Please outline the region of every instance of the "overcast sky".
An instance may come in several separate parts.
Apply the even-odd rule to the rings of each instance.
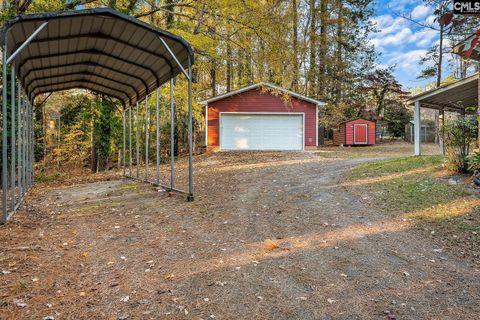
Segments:
[[[407,88],[416,87],[423,84],[435,81],[420,81],[415,79],[422,68],[418,63],[420,59],[431,46],[438,42],[438,31],[423,29],[417,25],[399,16],[401,14],[411,14],[412,18],[418,21],[430,23],[434,23],[433,9],[423,5],[421,0],[377,0],[376,7],[376,11],[377,15],[374,20],[377,24],[377,28],[379,32],[372,35],[371,40],[376,47],[377,51],[381,53],[380,59],[380,63],[385,66],[397,65],[395,74],[398,80]]]

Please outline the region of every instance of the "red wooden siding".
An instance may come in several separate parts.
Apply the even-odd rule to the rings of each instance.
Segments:
[[[353,145],[354,143],[354,125],[357,124],[367,124],[368,126],[368,145],[374,145],[375,143],[376,138],[375,127],[375,122],[370,121],[362,119],[358,119],[347,122],[344,124],[346,129],[345,144],[348,145]]]
[[[375,122],[362,119],[358,119],[342,123],[339,125],[338,129],[333,132],[333,141],[334,145],[354,145],[354,124],[366,124],[368,127],[368,141],[367,145],[374,145],[376,142],[376,126]]]
[[[333,133],[333,141],[334,145],[344,145],[345,143],[345,124],[343,123],[339,125],[338,129],[336,129]]]
[[[248,91],[209,103],[208,108],[208,146],[214,147],[219,146],[219,120],[220,112],[251,112],[264,113],[272,112],[276,113],[281,112],[300,112],[305,114],[304,134],[305,140],[305,146],[316,146],[316,133],[317,129],[316,114],[316,105],[309,102],[291,97],[289,103],[285,103],[282,99],[282,97],[278,97],[267,92],[263,92],[259,89],[253,89]]]

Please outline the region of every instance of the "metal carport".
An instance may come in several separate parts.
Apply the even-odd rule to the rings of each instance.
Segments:
[[[132,169],[132,109],[136,111],[138,124],[138,110],[143,100],[148,108],[148,98],[154,95],[156,100],[156,180],[149,179],[148,134],[146,129],[146,172],[143,181],[159,185],[159,133],[158,129],[159,105],[159,86],[170,81],[171,128],[173,123],[175,109],[173,100],[174,78],[182,72],[188,81],[189,181],[188,191],[177,190],[174,185],[173,156],[171,151],[171,177],[169,186],[161,186],[173,191],[186,192],[189,200],[193,200],[192,161],[192,67],[194,60],[193,50],[184,39],[131,17],[108,8],[99,8],[64,12],[20,15],[6,22],[0,32],[0,42],[3,53],[2,148],[2,222],[6,223],[10,213],[14,213],[25,198],[27,192],[34,182],[33,131],[34,116],[32,107],[35,99],[39,94],[77,88],[81,88],[116,98],[123,106],[123,157],[124,174],[129,177],[139,179],[139,153],[137,148],[136,158],[137,172],[134,176]],[[126,165],[127,143],[127,126],[128,130],[129,163]],[[7,107],[8,97],[7,90],[11,90],[10,111]],[[9,82],[7,65],[11,66],[11,73]],[[145,125],[150,126],[148,115],[145,120]],[[139,140],[138,127],[134,139]],[[7,139],[9,127],[11,140]],[[174,141],[173,130],[170,139]],[[7,157],[10,148],[11,158]]]
[[[438,88],[413,96],[407,102],[414,105],[414,155],[421,155],[421,141],[420,137],[421,119],[421,108],[427,108],[439,110],[442,121],[443,123],[445,111],[455,112],[461,114],[475,113],[478,105],[479,75],[475,75],[462,79],[452,83],[443,85]]]

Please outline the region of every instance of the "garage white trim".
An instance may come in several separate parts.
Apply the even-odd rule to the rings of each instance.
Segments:
[[[305,149],[305,113],[301,112],[219,112],[219,142],[220,150],[284,150],[299,151]],[[235,120],[241,124],[236,131],[231,127],[235,125]],[[265,141],[264,138],[268,138],[268,131],[276,132],[270,136],[270,140]],[[296,133],[302,136],[296,135]]]

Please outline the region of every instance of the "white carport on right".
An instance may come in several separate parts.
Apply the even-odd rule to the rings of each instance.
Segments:
[[[464,115],[468,113],[474,113],[478,108],[479,74],[474,75],[449,84],[443,85],[438,88],[419,94],[409,99],[408,103],[414,105],[414,155],[422,155],[420,134],[421,124],[421,108],[427,108],[439,110],[441,120],[443,127],[445,115],[445,111],[454,112]]]

